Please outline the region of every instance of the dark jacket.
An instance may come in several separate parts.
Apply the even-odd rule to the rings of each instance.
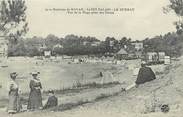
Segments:
[[[149,67],[141,67],[140,69],[137,77],[136,84],[142,84],[146,82],[152,81],[152,80],[156,79],[155,75],[151,68]]]
[[[50,97],[49,97],[47,102],[43,108],[44,109],[46,109],[54,107],[58,105],[58,101],[57,97],[53,96],[52,96]]]
[[[39,109],[43,107],[42,102],[42,96],[41,92],[42,86],[40,81],[38,80],[31,80],[29,86],[30,84],[30,88],[31,90],[30,91],[28,103],[27,109],[34,110],[35,110]]]

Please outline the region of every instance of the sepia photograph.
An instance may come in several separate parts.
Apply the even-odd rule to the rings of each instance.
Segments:
[[[0,116],[3,117],[98,117],[181,117],[183,114],[183,0],[0,0]]]

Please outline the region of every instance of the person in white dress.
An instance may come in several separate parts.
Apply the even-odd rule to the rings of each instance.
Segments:
[[[14,114],[20,111],[21,109],[21,107],[19,97],[19,87],[16,81],[17,73],[16,72],[10,73],[11,82],[10,80],[8,87],[9,93],[8,92],[9,96],[8,111],[9,114]]]

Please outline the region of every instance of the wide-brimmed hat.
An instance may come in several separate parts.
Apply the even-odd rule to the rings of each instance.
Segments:
[[[50,89],[49,88],[48,93],[54,94],[54,90]]]
[[[30,73],[32,74],[30,75],[36,75],[40,74],[40,72],[35,71]]]
[[[14,76],[12,75],[16,76],[19,75],[15,72],[11,72],[10,75],[10,76]]]
[[[144,61],[142,61],[141,64],[146,64],[146,62]]]
[[[141,61],[141,66],[144,67],[146,66],[146,62],[145,61]]]

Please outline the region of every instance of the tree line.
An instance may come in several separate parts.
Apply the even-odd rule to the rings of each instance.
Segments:
[[[104,40],[106,41],[101,41],[95,37],[89,37],[91,36],[84,37],[86,36],[82,36],[72,35],[74,34],[67,35],[63,38],[58,37],[54,35],[51,34],[46,37],[47,38],[37,37],[35,35],[35,37],[24,39],[22,38],[17,40],[13,39],[9,39],[10,45],[9,43],[8,55],[11,56],[39,56],[44,54],[42,53],[46,50],[50,50],[52,53],[52,55],[103,55],[107,52],[113,53],[118,51],[121,47],[128,46],[130,46],[131,39],[124,37],[120,40],[117,40],[113,37],[108,37]]]
[[[63,38],[61,38],[51,34],[49,35],[45,38],[39,37],[35,37],[24,39],[22,38],[17,40],[13,39],[9,39],[10,45],[9,43],[8,55],[11,56],[39,56],[43,55],[43,51],[46,50],[50,50],[52,53],[52,55],[103,55],[101,56],[106,55],[107,52],[110,56],[110,53],[114,53],[118,52],[121,48],[124,48],[127,52],[132,53],[138,52],[137,51],[132,43],[137,42],[142,42],[144,47],[144,49],[139,51],[146,52],[164,52],[167,54],[166,55],[179,57],[178,56],[182,55],[183,51],[183,34],[178,34],[174,32],[170,33],[170,32],[166,34],[162,36],[163,35],[156,36],[152,38],[146,38],[141,41],[137,40],[133,42],[131,38],[123,37],[119,40],[118,40],[113,37],[108,37],[103,41],[100,40],[95,37],[89,37],[79,36],[71,34],[72,35],[67,35]]]

